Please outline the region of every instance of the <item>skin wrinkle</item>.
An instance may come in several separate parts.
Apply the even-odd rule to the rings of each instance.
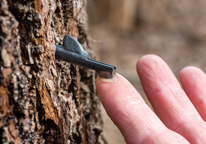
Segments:
[[[140,104],[144,105],[144,103],[134,102],[135,103],[131,103],[122,109],[119,110],[113,114],[115,118],[116,117],[119,117],[120,114],[121,117],[117,120],[122,119],[122,117],[121,119],[122,115],[124,120],[132,118],[132,114],[128,113],[127,110],[129,108],[135,105],[136,108],[136,104],[140,105]],[[131,125],[130,121],[129,123],[126,124]],[[130,127],[135,128],[133,126]]]
[[[155,113],[151,113],[154,117],[153,116],[153,120],[149,119],[148,117],[142,118],[141,117],[142,124],[141,124],[145,129],[146,130],[150,132],[152,129],[159,127],[163,127],[167,128],[165,126],[159,119],[156,115],[153,114]],[[139,113],[135,113],[132,115],[134,116],[130,118],[132,118],[135,122],[135,120],[133,117],[138,117],[139,117]],[[150,112],[148,107],[148,112],[147,113],[151,112],[151,110]],[[130,116],[132,116],[131,114]]]
[[[144,70],[145,69],[144,67],[146,67],[146,69],[148,69],[148,71],[150,71],[149,68],[147,68],[147,66],[144,65],[143,66],[140,66],[141,68],[137,68],[138,69],[138,74],[141,81],[141,84],[143,80],[142,77],[139,75],[143,73],[145,75],[146,79],[152,77],[150,76],[150,73],[147,73],[147,70]],[[156,84],[154,83],[153,79],[150,79],[150,81],[146,80],[144,81],[145,85],[154,87],[153,84]],[[145,73],[144,71],[146,71]],[[143,89],[144,89],[144,86]],[[143,70],[144,70],[144,71]]]
[[[154,127],[158,124],[158,126],[163,125],[164,125],[159,119],[151,110],[145,103],[138,103],[138,106],[136,106],[133,108],[130,107],[134,106],[134,102],[132,105],[127,106],[124,110],[127,114],[128,118],[133,119],[131,120],[136,122],[137,120],[135,118],[139,117],[139,119],[139,121],[142,121],[142,124],[141,125],[145,128],[149,128]],[[152,120],[147,117],[149,115],[146,115],[147,112],[149,114],[154,116],[152,117],[156,119],[154,121],[154,119]],[[131,113],[130,115],[130,110],[125,110],[130,108],[135,111],[135,113]],[[140,117],[139,116],[140,114],[141,113],[145,114],[145,117]],[[158,123],[155,123],[157,122],[158,120]],[[140,106],[141,105],[143,106]]]
[[[134,98],[135,101],[137,98],[138,103],[145,103],[143,99],[139,96],[140,97],[133,95],[135,96],[126,97],[124,98],[120,101],[118,101],[118,105],[117,106],[116,103],[117,102],[112,102],[112,106],[113,105],[116,107],[118,107],[119,104],[121,106],[124,106],[126,102],[130,101],[128,100]],[[115,97],[117,92],[115,91],[114,90],[110,96],[109,95],[110,98]],[[115,114],[113,115],[117,115],[114,113],[119,113],[117,112],[122,110],[122,107],[117,109],[119,111],[116,112],[112,112]],[[115,100],[115,99],[116,98],[112,99]]]
[[[142,98],[142,97],[134,95],[135,96],[128,96],[124,98],[119,101],[120,105],[122,105],[120,104],[127,100],[134,98],[137,99],[138,102],[141,103],[145,103],[143,99]]]
[[[133,131],[133,135],[137,135],[137,137],[133,137],[135,138],[133,139],[138,138],[138,136],[140,136],[139,130],[138,132],[135,126],[137,123],[137,121],[133,119],[130,119],[134,116],[130,114],[126,112],[125,113],[126,109],[125,111],[119,111],[113,115],[116,119],[114,122],[115,122],[120,129],[120,131],[124,134],[122,135],[127,135],[127,132],[131,131],[132,133]],[[133,103],[133,104],[127,107],[128,108],[134,105],[136,103]],[[120,122],[115,121],[117,120]],[[132,139],[132,137],[129,138]],[[142,125],[141,122],[140,124]]]
[[[174,129],[176,128],[173,128],[177,125],[180,125],[177,123],[181,123],[182,119],[184,119],[184,117],[191,116],[189,115],[194,116],[200,119],[201,119],[198,113],[194,108],[193,111],[188,111],[189,106],[188,108],[187,106],[185,107],[184,103],[181,103],[175,102],[174,104],[174,100],[170,100],[173,101],[170,105],[170,107],[168,103],[166,107],[169,107],[171,111],[171,112],[166,111],[165,113],[161,114],[162,115],[168,115],[167,113],[173,114],[170,116],[166,118],[168,119],[166,124],[169,128]],[[178,108],[180,105],[181,104],[181,109]],[[173,123],[173,125],[172,126],[169,124]],[[166,120],[164,119],[160,118],[164,121]],[[192,114],[187,114],[187,113],[191,113]],[[172,121],[174,122],[171,122]]]
[[[156,136],[158,139],[158,136],[155,135],[154,137],[154,133],[157,132],[157,130],[151,129],[147,132],[149,132],[143,139],[140,143],[141,144],[149,144],[149,141],[153,140],[151,139],[156,139]],[[161,127],[158,127],[158,131],[163,130],[167,129],[165,128],[167,127],[162,127],[162,130]],[[156,140],[155,144],[157,142]]]
[[[180,106],[184,108],[184,112],[189,108],[187,107],[191,107],[192,106],[192,102],[191,104],[188,98],[184,99],[182,99],[183,96],[181,95],[185,95],[186,98],[186,96],[183,91],[182,89],[178,88],[177,87],[175,91],[173,88],[167,88],[169,87],[165,88],[164,87],[160,88],[158,86],[158,92],[156,89],[154,93],[153,92],[153,97],[159,98],[158,97],[160,98],[158,99],[162,99],[162,101],[166,102],[166,103],[175,105],[179,107]],[[191,105],[187,106],[189,105],[185,105],[185,103],[189,103]],[[168,98],[170,98],[169,102],[168,99]]]
[[[185,115],[181,117],[181,122],[180,120],[179,124],[177,124],[176,128],[172,129],[173,130],[178,132],[178,129],[187,124],[187,123],[191,123],[192,121],[196,122],[197,121],[202,121],[201,117],[200,116],[195,114],[190,114],[192,115]]]
[[[199,121],[191,121],[186,123],[183,128],[179,129],[178,132],[179,133],[185,137],[189,142],[190,140],[190,143],[199,144],[205,144],[206,142],[205,134],[206,128],[205,122],[201,120],[197,120]],[[195,126],[194,124],[195,122]]]
[[[164,138],[161,137],[162,133],[165,132],[164,130],[163,132],[159,133],[161,131],[158,129],[159,132],[157,133],[159,134],[157,134],[154,133],[158,131],[155,131],[151,131],[150,135],[146,135],[148,136],[146,137],[142,140],[143,141],[139,143],[141,144],[168,144],[164,142],[166,141],[165,140],[163,141]],[[170,144],[173,142],[171,141],[168,143]]]
[[[148,119],[144,119],[148,121],[143,121],[142,120],[143,118],[141,120],[142,122],[136,120],[136,119],[133,118],[138,117],[139,117],[139,113],[138,112],[134,113],[129,113],[127,112],[131,110],[125,110],[128,109],[135,105],[137,103],[131,103],[131,104],[124,108],[125,109],[121,111],[126,113],[122,114],[118,114],[120,115],[124,115],[123,117],[127,119],[129,118],[131,120],[128,120],[133,122],[131,124],[131,122],[126,124],[129,124],[130,128],[134,129],[135,132],[137,136],[142,137],[147,137],[151,136],[152,133],[151,132],[153,129],[164,128],[162,127],[166,128],[162,122],[158,123],[158,125],[153,122],[147,118]],[[141,124],[141,127],[143,127],[145,129],[144,134],[139,130],[140,128],[136,129],[136,124],[140,125]],[[141,104],[145,106],[147,106],[143,103],[139,103],[137,104]],[[147,110],[149,113],[149,106]],[[155,117],[158,119],[156,116]],[[139,122],[140,122],[140,123],[136,123]],[[139,107],[141,107],[140,105]],[[140,127],[139,125],[138,127]],[[143,135],[145,136],[142,136]]]
[[[151,144],[149,143],[154,144],[176,144],[180,143],[181,144],[186,143],[188,144],[188,140],[187,142],[186,139],[182,136],[169,129],[165,127],[154,127],[154,129],[150,130],[150,134],[139,144]],[[164,137],[161,136],[165,135],[164,136]],[[181,138],[181,143],[180,141]],[[183,138],[184,140],[183,142]]]
[[[174,90],[162,88],[157,88],[160,90],[157,92],[153,93],[153,97],[152,98],[156,97],[156,102],[157,103],[152,103],[152,104],[157,112],[159,108],[158,106],[157,109],[155,105],[158,105],[159,98],[158,100],[157,97],[160,97],[160,98],[162,102],[159,103],[167,102],[161,110],[161,114],[164,110],[164,113],[161,115],[167,115],[167,113],[171,113],[173,114],[171,118],[169,115],[169,117],[167,116],[168,121],[170,121],[175,118],[176,120],[179,119],[185,114],[185,111],[187,111],[188,107],[192,107],[191,106],[187,106],[184,104],[189,102],[186,101],[186,103],[184,99],[184,101],[182,101],[181,96],[182,94],[177,94],[181,92],[177,92]],[[182,110],[177,108],[177,105],[181,105]],[[198,115],[197,111],[194,109],[193,113],[197,113],[195,114]],[[167,97],[171,97],[170,98],[170,101],[168,101]],[[173,129],[172,126],[170,126],[168,127]],[[165,95],[162,98],[161,96]],[[180,95],[179,96],[175,96],[176,95]],[[174,97],[172,97],[170,96],[174,96]],[[182,89],[181,91],[183,92]],[[151,102],[150,98],[149,99]],[[175,109],[176,111],[173,110]],[[172,112],[167,112],[170,111]],[[163,120],[161,117],[160,118]],[[189,101],[189,99],[187,100]],[[172,98],[174,99],[171,99]]]

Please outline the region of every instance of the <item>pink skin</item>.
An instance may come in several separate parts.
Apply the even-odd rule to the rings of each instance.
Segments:
[[[141,96],[125,78],[118,74],[112,80],[106,80],[98,77],[96,81],[97,90],[101,101],[109,116],[121,131],[125,139],[128,144],[135,144],[140,143],[151,144],[187,144],[185,143],[201,144],[206,143],[206,124],[204,120],[206,120],[206,76],[202,71],[194,67],[187,67],[180,72],[180,79],[184,89],[182,89],[179,83],[165,62],[157,56],[153,55],[147,55],[140,59],[137,64],[137,71],[141,81],[143,88],[155,111],[155,113],[147,106]]]

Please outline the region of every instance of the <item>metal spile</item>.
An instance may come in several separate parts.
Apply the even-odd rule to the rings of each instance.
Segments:
[[[96,71],[100,77],[109,79],[113,77],[115,73],[116,69],[116,66],[111,65],[97,61],[90,59],[89,60],[89,55],[87,51],[85,51],[79,42],[75,39],[69,35],[66,35],[64,36],[63,45],[56,45],[56,51],[55,55],[56,59],[62,60],[67,62],[92,69]]]

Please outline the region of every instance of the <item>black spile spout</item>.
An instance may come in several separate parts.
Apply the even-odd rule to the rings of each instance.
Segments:
[[[116,66],[111,65],[97,61],[90,59],[89,60],[89,55],[87,51],[85,51],[81,45],[77,40],[72,37],[68,35],[65,35],[64,38],[63,42],[63,46],[61,45],[56,45],[56,51],[55,55],[56,59],[62,60],[71,63],[76,64],[80,66],[86,67],[92,69],[96,71],[100,77],[105,78],[112,78],[114,75],[116,70]]]

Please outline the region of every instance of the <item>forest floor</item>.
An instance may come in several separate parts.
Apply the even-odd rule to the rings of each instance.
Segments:
[[[161,57],[169,66],[174,73],[177,78],[181,69],[186,66],[192,65],[200,68],[206,72],[206,43],[204,39],[195,35],[185,35],[178,31],[174,30],[163,29],[158,29],[150,27],[144,27],[133,29],[129,31],[125,31],[115,30],[108,27],[102,24],[103,25],[93,26],[90,30],[91,37],[90,38],[92,48],[100,61],[117,66],[117,72],[127,78],[138,91],[149,105],[150,105],[144,93],[139,79],[136,73],[136,63],[139,58],[147,54],[155,54]],[[105,134],[107,139],[110,144],[124,144],[125,142],[120,133],[116,127],[107,116],[105,111],[103,110],[105,125]]]

